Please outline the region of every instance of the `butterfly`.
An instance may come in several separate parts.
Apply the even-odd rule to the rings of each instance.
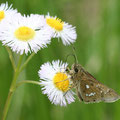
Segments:
[[[71,88],[76,88],[76,92],[78,97],[80,101],[82,101],[86,103],[94,103],[103,102],[101,101],[108,103],[114,102],[120,99],[120,95],[118,94],[112,89],[101,83],[94,78],[89,72],[85,71],[83,67],[79,64],[73,64],[71,69],[67,68],[66,69],[67,74],[69,74],[71,76],[70,79],[72,81],[72,85]]]

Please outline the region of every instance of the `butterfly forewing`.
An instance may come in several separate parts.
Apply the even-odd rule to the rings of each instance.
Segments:
[[[115,91],[110,88],[109,88],[98,81],[90,74],[88,72],[84,72],[81,77],[81,81],[80,79],[79,82],[77,89],[78,87],[78,92],[79,96],[77,97],[81,96],[81,97],[85,103],[91,103],[103,101],[106,102],[113,102],[119,99],[120,97]]]
[[[96,88],[95,85],[97,85],[92,82],[90,81],[92,80],[86,80],[88,81],[82,80],[80,82],[80,86],[78,91],[79,91],[84,102],[89,103],[87,102],[92,102],[90,103],[95,102],[100,102],[101,100],[101,93],[99,92],[99,88]]]

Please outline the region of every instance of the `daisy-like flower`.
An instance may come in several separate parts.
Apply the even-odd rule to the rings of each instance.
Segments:
[[[7,1],[6,3],[2,3],[0,6],[0,23],[4,21],[6,19],[12,16],[17,13],[17,10],[14,10],[12,7],[12,5],[8,6],[8,5]]]
[[[48,97],[51,102],[57,105],[66,106],[68,102],[69,105],[72,102],[74,102],[74,98],[73,94],[74,94],[70,89],[69,91],[69,87],[71,83],[70,82],[70,76],[68,76],[65,72],[65,68],[67,67],[67,63],[63,63],[58,60],[59,61],[53,61],[52,64],[48,62],[44,64],[40,67],[40,69],[38,73],[41,80],[40,79],[40,83],[42,87],[43,94],[47,94]]]
[[[46,25],[51,33],[53,38],[57,37],[55,38],[61,38],[62,41],[64,45],[69,45],[71,43],[75,42],[75,41],[77,37],[76,31],[74,26],[73,28],[72,25],[67,24],[69,23],[64,22],[60,19],[56,17],[52,17],[48,14],[45,18],[46,18]]]
[[[0,40],[2,40],[3,45],[7,45],[8,46],[15,52],[22,54],[25,52],[26,54],[31,51],[36,53],[39,50],[44,47],[47,47],[47,44],[50,43],[51,36],[49,32],[45,32],[47,31],[44,29],[43,30],[44,20],[45,22],[44,16],[40,15],[35,15],[31,14],[30,16],[23,16],[19,14],[15,14],[17,15],[11,16],[13,17],[9,19],[4,22],[6,24],[0,24]]]

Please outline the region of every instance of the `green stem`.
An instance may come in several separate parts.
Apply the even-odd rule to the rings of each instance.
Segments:
[[[20,72],[19,71],[22,61],[23,57],[23,55],[21,55],[19,59],[17,67],[15,71],[13,79],[10,87],[7,99],[5,105],[3,112],[2,120],[5,120],[7,115],[8,111],[11,101],[11,99],[13,95],[16,85],[16,81],[18,77]]]
[[[12,64],[12,66],[15,72],[16,67],[14,58],[12,53],[10,49],[11,48],[6,47],[6,49],[9,55],[10,60]]]
[[[24,80],[16,84],[16,88],[25,83],[36,84],[36,85],[40,85],[40,82],[38,81],[26,80]]]
[[[35,54],[34,51],[27,59],[23,65],[21,66],[20,71],[20,72],[25,68],[28,63],[32,58]]]

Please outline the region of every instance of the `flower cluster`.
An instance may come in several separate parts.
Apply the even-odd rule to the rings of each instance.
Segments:
[[[48,14],[48,15],[31,14],[29,15],[21,15],[21,14],[17,12],[17,10],[12,8],[12,5],[8,6],[8,3],[4,4],[1,4],[0,7],[0,40],[2,41],[3,45],[5,45],[9,47],[15,52],[22,54],[24,53],[26,54],[33,52],[37,53],[41,48],[47,47],[47,44],[50,44],[52,38],[61,38],[62,41],[64,45],[68,45],[71,43],[75,42],[77,36],[76,32],[75,27],[73,27],[67,23],[56,17],[53,17]]]
[[[41,48],[47,47],[48,44],[50,44],[52,38],[56,38],[61,39],[64,45],[69,45],[72,43],[74,43],[77,37],[76,31],[75,27],[74,27],[63,21],[55,16],[55,17],[50,16],[49,14],[45,15],[35,14],[25,15],[21,15],[17,10],[12,8],[12,5],[8,6],[7,2],[0,5],[0,40],[2,43],[4,45],[11,48],[14,52],[18,53],[21,55],[25,53],[26,55],[29,53],[33,52],[37,53]],[[59,61],[53,61],[52,64],[48,62],[42,65],[39,70],[40,84],[42,87],[43,94],[47,94],[47,95],[51,102],[57,105],[66,106],[68,102],[68,104],[75,101],[74,100],[74,93],[69,89],[71,84],[70,77],[65,71],[66,66],[67,68],[67,63],[63,63],[58,60]]]

